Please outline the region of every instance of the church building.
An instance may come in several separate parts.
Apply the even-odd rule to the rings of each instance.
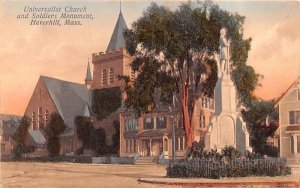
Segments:
[[[61,154],[73,154],[75,150],[79,148],[80,144],[76,136],[76,128],[74,122],[75,116],[85,116],[89,117],[92,115],[91,111],[92,91],[98,89],[103,89],[119,87],[124,94],[124,81],[118,79],[118,76],[129,76],[133,81],[137,75],[131,69],[130,64],[133,59],[126,51],[125,46],[125,40],[123,36],[123,32],[127,27],[125,20],[121,11],[120,12],[106,51],[92,54],[93,71],[90,70],[90,65],[88,62],[86,73],[85,84],[75,83],[45,76],[41,76],[38,81],[24,114],[32,119],[31,131],[36,131],[35,135],[40,135],[41,130],[48,122],[51,113],[56,112],[60,114],[64,121],[67,127],[61,138]],[[170,112],[170,106],[160,105],[150,113],[144,114],[140,117],[135,117],[133,112],[122,105],[117,111],[101,121],[94,118],[94,128],[103,127],[106,132],[106,145],[112,145],[112,137],[116,130],[112,124],[117,120],[120,124],[120,146],[119,153],[121,157],[126,156],[132,156],[138,153],[140,156],[158,156],[163,153],[166,158],[172,156],[172,151],[173,137],[175,133],[176,156],[184,156],[186,146],[185,135],[183,127],[180,106]],[[214,111],[214,100],[207,98],[201,98],[198,102],[196,107],[194,141],[203,141],[208,128],[209,121]],[[122,94],[122,103],[126,100]]]
[[[31,124],[29,132],[32,133],[32,140],[45,140],[43,132],[44,127],[48,124],[51,113],[55,112],[61,115],[62,118],[67,127],[64,132],[61,136],[61,154],[66,154],[74,152],[79,147],[75,134],[76,133],[74,119],[77,116],[90,116],[89,107],[90,100],[90,96],[89,91],[84,84],[80,84],[57,79],[41,75],[34,90],[27,107],[25,111],[25,115],[31,118]],[[45,147],[46,142],[37,149],[44,149],[44,153],[40,151],[41,155],[47,155],[46,146]]]

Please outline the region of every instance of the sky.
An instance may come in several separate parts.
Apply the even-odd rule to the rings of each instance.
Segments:
[[[85,76],[87,63],[93,53],[101,52],[106,50],[120,10],[120,0],[103,1],[99,0],[89,1],[42,1],[1,0],[0,5],[0,109],[0,113],[23,115],[40,75],[43,75],[83,84]],[[262,86],[255,89],[255,95],[263,99],[271,99],[279,97],[300,74],[300,1],[214,1],[223,9],[245,16],[244,33],[245,38],[251,37],[252,41],[247,64],[253,66],[256,71],[265,77],[259,82]],[[17,19],[17,15],[22,14],[25,6],[47,7],[60,6],[86,7],[88,13],[92,13],[94,20],[85,20],[81,26],[29,26],[29,19]],[[143,11],[150,5],[151,1],[141,0],[122,0],[122,12],[128,26],[142,15]],[[160,5],[164,5],[175,11],[181,1],[170,1],[162,0],[154,2]]]

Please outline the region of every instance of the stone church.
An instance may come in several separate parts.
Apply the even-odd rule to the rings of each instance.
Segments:
[[[61,154],[68,154],[72,155],[76,149],[81,146],[76,136],[74,121],[75,116],[90,116],[91,102],[91,94],[93,90],[117,87],[124,88],[124,82],[118,79],[118,76],[129,76],[133,81],[137,75],[130,69],[130,64],[133,59],[125,50],[125,41],[123,35],[123,31],[128,28],[125,21],[121,10],[107,48],[105,52],[92,53],[93,75],[88,62],[86,73],[85,84],[75,83],[45,76],[40,76],[36,86],[26,109],[25,114],[32,119],[31,130],[35,130],[39,136],[40,129],[48,123],[50,114],[57,111],[62,117],[67,126],[67,128],[61,137]],[[138,153],[140,156],[157,156],[163,154],[167,158],[173,156],[172,146],[175,141],[176,156],[184,156],[186,146],[185,137],[180,109],[177,109],[170,113],[169,106],[159,105],[152,113],[142,115],[141,117],[135,117],[133,112],[122,106],[114,113],[102,121],[95,120],[93,125],[97,128],[102,126],[106,132],[106,144],[112,145],[112,136],[115,132],[113,125],[114,121],[120,121],[120,148],[119,152],[120,156],[132,156]],[[194,140],[203,142],[207,131],[209,122],[214,112],[214,100],[207,98],[201,98],[198,102],[196,110],[196,118],[194,136]]]

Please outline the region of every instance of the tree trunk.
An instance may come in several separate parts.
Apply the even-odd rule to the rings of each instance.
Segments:
[[[188,109],[188,83],[184,83],[182,87],[182,105],[183,119],[184,127],[186,135],[186,137],[187,147],[190,148],[192,147],[193,137],[193,130],[191,128],[191,124]]]

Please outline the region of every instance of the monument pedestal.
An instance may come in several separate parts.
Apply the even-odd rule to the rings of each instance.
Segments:
[[[215,89],[215,112],[213,117],[209,125],[208,131],[205,137],[205,150],[217,149],[219,151],[226,146],[232,146],[239,150],[243,155],[246,150],[253,151],[249,144],[249,134],[246,128],[246,123],[244,122],[238,109],[237,95],[236,88],[229,74],[225,74],[218,79]]]

